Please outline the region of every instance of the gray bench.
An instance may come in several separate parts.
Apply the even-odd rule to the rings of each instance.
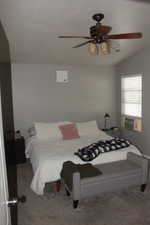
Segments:
[[[77,208],[79,200],[87,197],[96,195],[103,192],[107,192],[120,190],[131,186],[135,186],[140,185],[141,187],[141,191],[145,190],[148,178],[148,160],[136,154],[129,152],[127,155],[127,160],[123,160],[110,163],[95,165],[102,173],[103,174],[98,176],[85,178],[80,179],[80,173],[78,172],[73,173],[72,182],[72,189],[71,191],[65,182],[65,178],[63,178],[67,195],[71,195],[73,200],[73,208]]]

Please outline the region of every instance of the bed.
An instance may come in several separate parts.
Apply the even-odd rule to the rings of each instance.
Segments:
[[[78,156],[74,155],[74,152],[78,149],[88,145],[99,140],[107,140],[112,138],[102,131],[98,134],[94,133],[92,134],[81,135],[80,138],[71,140],[53,139],[52,140],[46,139],[42,140],[35,136],[28,138],[26,146],[26,157],[30,159],[32,166],[34,175],[31,184],[31,188],[35,193],[39,195],[43,195],[44,187],[46,183],[56,181],[60,179],[60,173],[62,168],[63,162],[70,160],[76,163],[85,164]],[[131,145],[129,147],[119,150],[102,154],[100,154],[97,158],[92,161],[92,164],[96,165],[97,164],[112,162],[126,159],[128,152],[132,152],[140,155],[141,154],[135,146]]]

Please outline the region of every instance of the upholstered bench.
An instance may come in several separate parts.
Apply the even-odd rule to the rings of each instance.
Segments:
[[[80,173],[78,171],[73,173],[72,176],[72,188],[68,187],[65,176],[61,178],[64,180],[67,195],[71,195],[73,200],[73,208],[77,208],[79,200],[87,197],[96,195],[103,192],[108,192],[120,190],[131,186],[135,186],[140,185],[141,187],[141,191],[145,190],[148,178],[148,160],[134,153],[129,152],[127,155],[127,159],[119,161],[108,163],[96,165],[94,166],[97,168],[103,173],[94,177],[86,177],[81,179]],[[67,167],[68,171],[69,173],[69,167],[68,169]]]

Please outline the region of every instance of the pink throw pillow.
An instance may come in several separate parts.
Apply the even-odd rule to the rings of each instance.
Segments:
[[[60,125],[59,128],[63,136],[63,140],[68,140],[80,138],[79,133],[78,135],[78,131],[75,124],[73,123],[71,124]]]

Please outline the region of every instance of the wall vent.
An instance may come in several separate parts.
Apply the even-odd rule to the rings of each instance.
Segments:
[[[56,82],[61,83],[68,83],[69,82],[68,77],[68,71],[64,71],[66,70],[60,71],[61,70],[57,71],[56,72]]]

